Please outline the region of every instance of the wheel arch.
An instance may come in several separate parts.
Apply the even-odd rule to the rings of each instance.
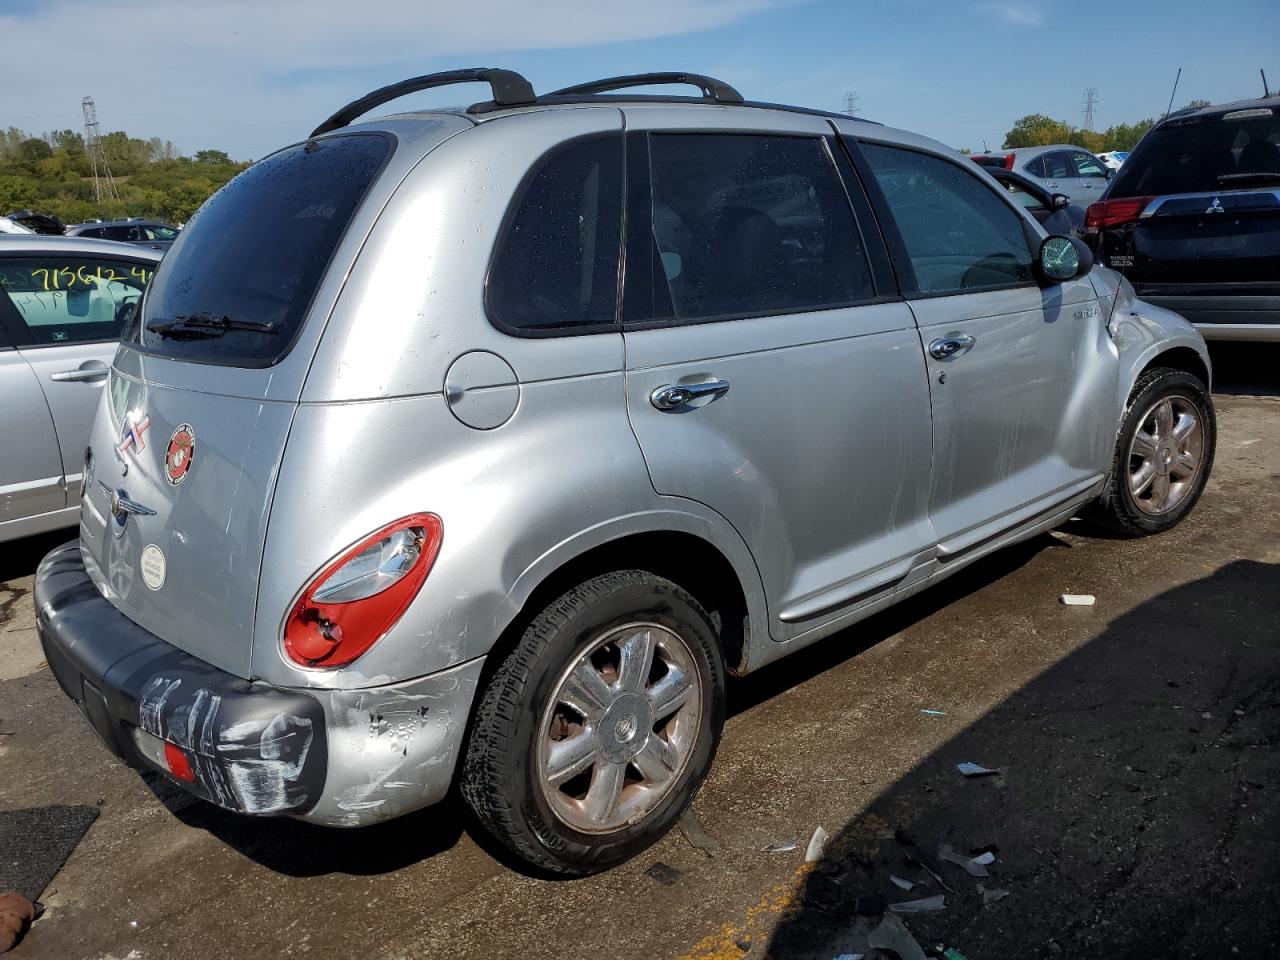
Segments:
[[[1211,387],[1211,371],[1208,363],[1202,355],[1190,346],[1176,346],[1158,353],[1145,363],[1136,373],[1129,389],[1143,375],[1153,368],[1164,367],[1181,370],[1199,378],[1207,387]]]

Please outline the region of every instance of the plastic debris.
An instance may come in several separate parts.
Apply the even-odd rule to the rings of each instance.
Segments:
[[[1010,891],[1002,888],[987,888],[983,884],[979,883],[976,888],[982,897],[984,907],[995,903],[1010,895]]]
[[[979,777],[999,774],[1001,770],[988,768],[972,762],[963,762],[956,765],[960,773],[967,778]]]
[[[934,709],[921,709],[920,713],[927,716],[945,716],[947,715],[946,711]]]
[[[679,828],[689,844],[705,853],[709,858],[713,858],[718,850],[718,845],[705,831],[694,810],[690,807],[681,818],[679,822]]]
[[[815,829],[806,849],[805,858],[805,862],[815,862],[820,859],[829,837],[827,831],[819,824]]]
[[[902,922],[894,914],[886,913],[879,924],[868,931],[867,939],[869,945],[880,950],[890,951],[902,960],[926,960],[926,955]]]
[[[973,862],[984,865],[989,865],[995,862],[996,858],[996,853],[992,850],[988,849],[971,858]]]
[[[889,880],[895,885],[901,889],[908,892],[913,889],[916,884],[909,880],[894,875],[890,875]]]
[[[955,864],[963,868],[973,877],[986,877],[990,875],[984,863],[980,862],[976,859],[959,854],[948,844],[941,844],[938,849],[938,856],[940,860]],[[987,862],[993,862],[993,857]]]
[[[939,911],[945,909],[945,898],[943,894],[938,894],[931,897],[910,901],[889,904],[888,909],[895,913],[904,914]]]
[[[1096,598],[1092,595],[1082,594],[1063,594],[1060,598],[1061,603],[1065,605],[1080,606],[1093,606]]]
[[[967,958],[959,951],[953,948],[947,948],[942,954],[942,960],[967,960]]]
[[[763,848],[762,851],[768,853],[781,853],[790,852],[796,850],[798,845],[797,841],[788,841],[786,842],[780,842],[772,843]]]
[[[644,871],[646,875],[663,885],[667,886],[674,885],[681,876],[680,871],[660,861],[654,863]]]
[[[842,953],[835,956],[833,960],[862,960],[863,954]]]
[[[954,892],[953,888],[949,886],[923,853],[908,836],[902,833],[896,833],[895,839],[902,851],[904,856],[908,861],[924,870],[945,890],[949,892]]]

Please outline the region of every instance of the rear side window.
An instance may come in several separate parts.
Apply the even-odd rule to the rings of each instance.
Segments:
[[[143,290],[153,274],[154,266],[129,261],[59,255],[34,256],[0,260],[0,288],[13,311],[35,346],[117,340],[123,326],[137,311]]]
[[[1218,191],[1280,184],[1280,114],[1267,107],[1234,111],[1222,116],[1171,123],[1147,134],[1118,171],[1107,194],[1109,198]]]
[[[621,245],[623,156],[621,134],[570,141],[547,154],[525,183],[514,204],[492,260],[486,290],[489,317],[499,327],[515,333],[586,333],[616,326],[619,254]]]
[[[807,311],[844,305],[872,298],[876,293],[858,224],[824,141],[820,138],[713,134],[656,134],[649,137],[652,186],[656,317],[693,320]]]
[[[329,263],[355,213],[390,153],[392,140],[382,135],[357,134],[321,139],[285,149],[253,165],[212,196],[194,216],[165,257],[145,300],[141,323],[128,324],[123,339],[153,354],[208,363],[242,366],[267,366],[281,359],[295,340]]]
[[[1044,156],[1040,156],[1033,159],[1026,164],[1024,168],[1027,173],[1033,176],[1041,178],[1047,178],[1047,173]]]
[[[956,293],[1028,282],[1033,279],[1031,250],[1023,220],[981,178],[948,160],[916,151],[864,142],[861,147],[887,200],[907,251],[921,293]]]

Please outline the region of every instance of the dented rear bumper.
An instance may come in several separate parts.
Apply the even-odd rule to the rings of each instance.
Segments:
[[[285,689],[233,676],[179,650],[130,621],[101,595],[87,574],[76,542],[57,548],[42,560],[35,578],[34,595],[40,639],[55,678],[108,748],[132,767],[165,771],[163,743],[178,748],[189,763],[194,782],[178,782],[191,792],[226,809],[254,815],[284,814],[334,826],[357,826],[392,817],[440,800],[448,790],[482,662],[478,660],[417,680],[360,690]]]

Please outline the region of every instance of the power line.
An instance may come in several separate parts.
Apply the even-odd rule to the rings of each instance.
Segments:
[[[856,116],[859,104],[859,98],[856,91],[850,91],[845,94],[843,113],[850,117]]]
[[[1083,127],[1085,131],[1094,132],[1094,109],[1098,102],[1098,92],[1096,88],[1091,87],[1086,89],[1082,103],[1083,111]]]
[[[95,201],[101,203],[104,192],[112,199],[119,200],[119,195],[107,161],[106,153],[99,134],[99,124],[93,97],[86,96],[82,102],[85,125],[85,145],[90,159],[94,185]]]

